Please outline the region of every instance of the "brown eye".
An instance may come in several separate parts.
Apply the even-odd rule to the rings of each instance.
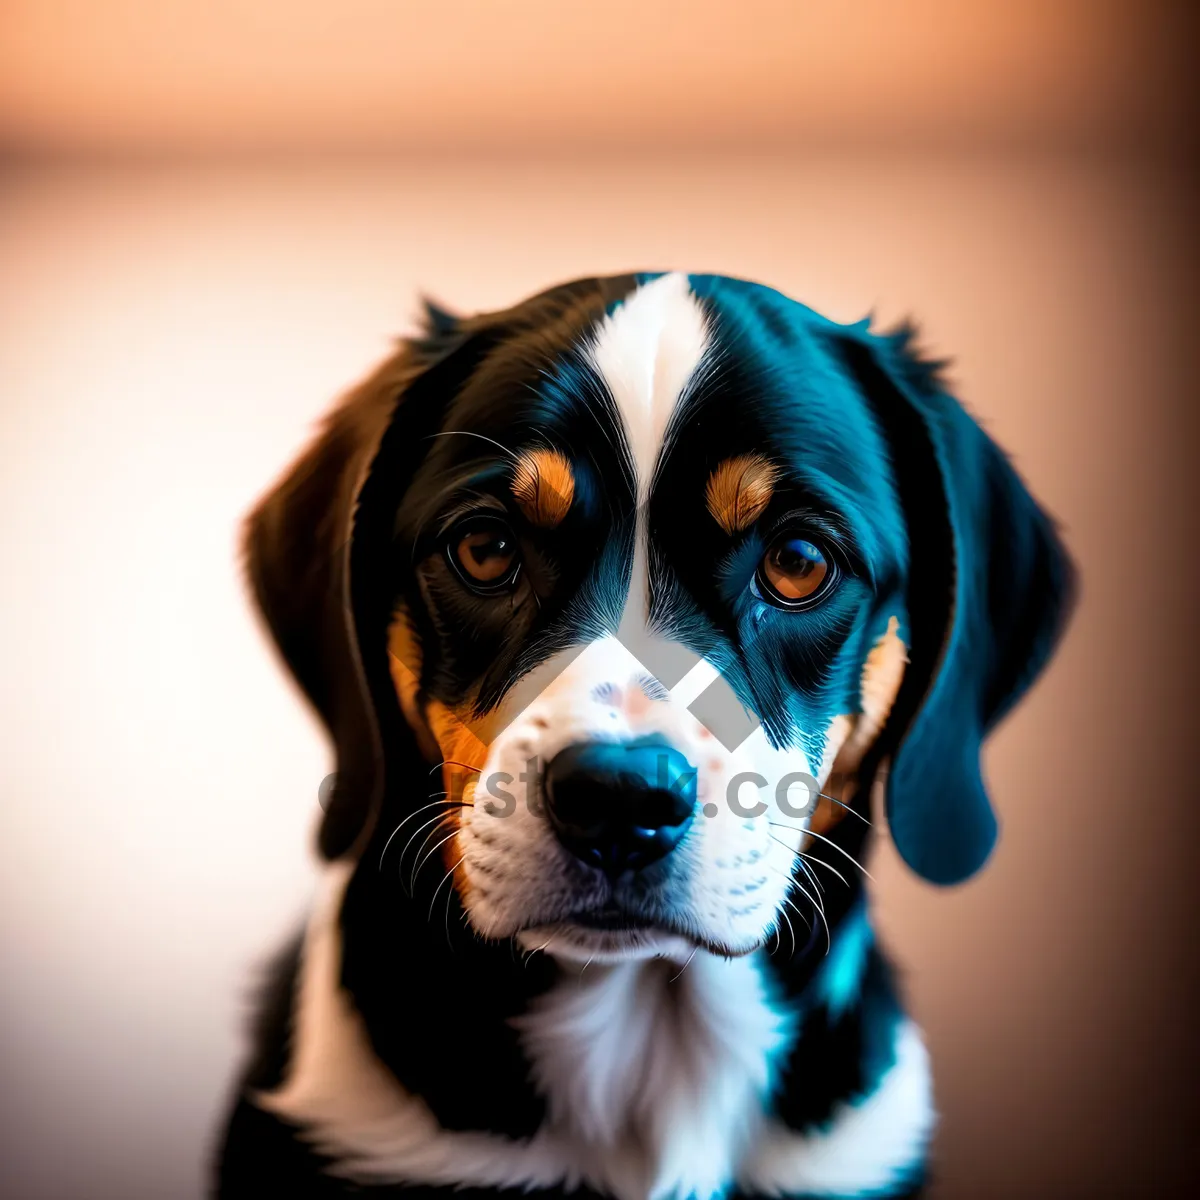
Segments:
[[[835,565],[815,543],[796,533],[786,533],[774,538],[758,567],[757,580],[763,597],[783,607],[796,608],[811,606],[826,594],[836,578]]]
[[[451,536],[448,546],[450,560],[464,582],[477,591],[487,592],[503,589],[515,579],[519,562],[517,545],[513,533],[503,521],[498,519],[475,520]]]

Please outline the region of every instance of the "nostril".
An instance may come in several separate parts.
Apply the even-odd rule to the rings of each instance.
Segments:
[[[683,754],[668,745],[645,738],[631,742],[588,742],[566,747],[548,765],[545,776],[546,808],[552,826],[563,845],[583,861],[612,872],[640,868],[666,855],[681,841],[696,805],[696,772]]]

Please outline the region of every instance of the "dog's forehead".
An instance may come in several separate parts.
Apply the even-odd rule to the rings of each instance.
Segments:
[[[643,277],[588,331],[584,331],[587,361],[614,402],[635,467],[641,496],[671,456],[713,464],[738,454],[757,453],[771,456],[783,470],[824,479],[834,489],[860,496],[881,478],[880,463],[887,449],[863,394],[847,368],[839,348],[844,329],[771,288],[726,277],[673,274]]]
[[[626,475],[639,505],[647,500],[655,480],[669,480],[680,501],[702,506],[715,472],[728,462],[751,454],[772,463],[780,482],[800,485],[850,520],[893,507],[888,449],[866,402],[838,352],[840,327],[771,288],[725,277],[669,273],[594,280],[545,293],[499,317],[507,332],[447,411],[444,430],[472,432],[474,439],[448,438],[435,450],[440,463],[477,459],[490,451],[513,458],[541,445],[560,450],[568,460],[606,476]]]
[[[511,309],[470,319],[462,326],[469,346],[472,339],[484,339],[487,349],[457,392],[450,397],[440,421],[442,437],[431,446],[428,458],[440,466],[482,458],[494,453],[513,462],[520,452],[541,447],[559,450],[575,460],[602,458],[599,448],[609,447],[619,461],[626,456],[621,419],[605,382],[588,357],[609,316],[639,289],[639,277],[631,275],[578,281],[534,296]],[[448,436],[466,432],[468,439]]]
[[[658,470],[661,484],[676,494],[691,495],[704,488],[711,502],[712,486],[731,480],[769,479],[776,489],[794,488],[845,520],[868,558],[891,558],[905,539],[894,481],[893,452],[863,388],[848,364],[845,346],[852,332],[771,288],[725,277],[692,275],[688,281],[691,292],[705,309],[709,339],[704,363],[678,403]]]
[[[725,483],[744,499],[743,480],[799,490],[847,521],[869,557],[888,554],[901,536],[889,447],[840,349],[847,331],[773,289],[725,277],[670,274],[645,279],[599,322],[588,343],[587,361],[614,402],[633,463],[639,502],[665,491],[676,508],[713,507],[713,493]]]
[[[587,359],[615,403],[633,463],[639,501],[646,498],[670,428],[681,401],[704,372],[710,341],[707,314],[686,276],[674,272],[642,283],[628,298],[605,317],[587,346]]]

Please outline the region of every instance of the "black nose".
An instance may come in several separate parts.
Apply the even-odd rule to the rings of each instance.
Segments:
[[[545,774],[546,805],[551,824],[563,845],[580,859],[613,875],[641,868],[667,855],[680,841],[694,812],[696,797],[696,772],[683,754],[664,743],[644,739],[618,743],[586,742],[568,746],[551,760]]]

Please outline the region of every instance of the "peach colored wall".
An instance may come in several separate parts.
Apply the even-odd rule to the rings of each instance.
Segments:
[[[1194,528],[1180,499],[1192,478],[1181,430],[1184,272],[1171,176],[1084,164],[705,160],[504,167],[436,164],[329,170],[32,171],[10,178],[0,221],[1,537],[7,582],[0,596],[3,726],[2,888],[4,1120],[0,1176],[24,1181],[11,1195],[195,1195],[195,1171],[237,1048],[235,1025],[248,968],[297,918],[312,881],[305,848],[327,759],[322,740],[261,641],[236,577],[236,526],[247,505],[297,449],[332,395],[380,355],[423,289],[464,308],[498,305],[565,276],[677,263],[767,279],[837,317],[920,315],[932,349],[956,354],[961,391],[1060,520],[1084,574],[1084,604],[1052,671],[996,738],[986,760],[1006,829],[996,860],[976,882],[944,894],[919,884],[880,846],[878,908],[931,1039],[945,1121],[939,1147],[945,1196],[1014,1196],[1136,1178],[1179,1131],[1166,1105],[1184,1014],[1174,884],[1193,852],[1173,827],[1186,738],[1181,640],[1195,604],[1178,564]]]
[[[1083,602],[1059,659],[986,754],[1005,835],[988,871],[961,889],[939,893],[907,874],[886,842],[875,855],[877,909],[934,1052],[941,1110],[937,1198],[1173,1195],[1190,1139],[1180,1100],[1192,1090],[1190,903],[1195,579],[1192,178],[1168,151],[1184,110],[1166,5],[989,3],[729,4],[610,4],[592,27],[559,4],[350,5],[337,20],[318,6],[11,0],[0,17],[0,458],[0,1194],[25,1197],[181,1198],[201,1194],[201,1167],[238,1049],[237,1023],[252,963],[297,922],[314,879],[307,846],[328,757],[316,726],[280,674],[249,611],[235,560],[239,516],[297,450],[332,397],[383,353],[425,289],[454,307],[490,307],[575,274],[671,266],[760,277],[840,319],[915,313],[933,350],[954,355],[960,391],[1059,519],[1083,573]]]
[[[602,4],[539,0],[154,0],[7,0],[0,8],[0,143],[35,152],[193,152],[485,150],[526,151],[681,147],[949,143],[960,146],[1161,141],[1187,127],[1179,95],[1189,75],[1188,0],[690,0],[607,0]]]

